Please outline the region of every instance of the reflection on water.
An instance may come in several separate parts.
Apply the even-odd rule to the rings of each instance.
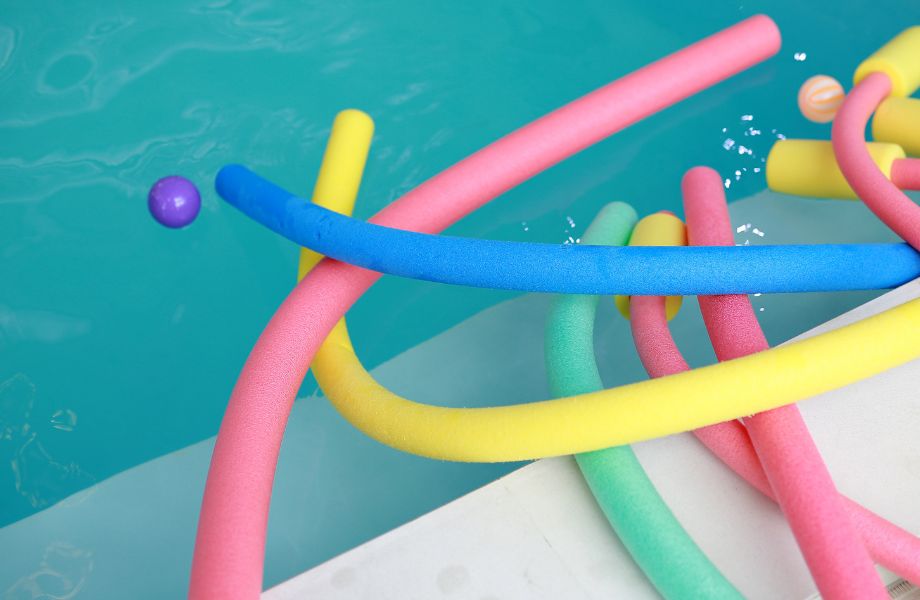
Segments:
[[[66,600],[76,597],[81,590],[93,569],[93,556],[92,552],[74,547],[64,542],[54,542],[48,546],[36,571],[22,578],[5,591],[3,597],[7,600]]]
[[[28,377],[20,373],[0,384],[0,457],[4,466],[10,470],[0,480],[12,480],[14,491],[34,509],[41,509],[61,500],[72,494],[93,484],[96,480],[73,461],[57,461],[42,442],[41,436],[34,423],[36,389]],[[55,429],[70,432],[76,427],[76,415],[71,409],[58,409],[51,417],[51,424]]]

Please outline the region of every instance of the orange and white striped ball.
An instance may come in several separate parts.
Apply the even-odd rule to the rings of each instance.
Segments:
[[[832,121],[844,99],[845,94],[842,85],[835,79],[826,75],[816,75],[806,80],[801,87],[798,94],[798,106],[804,117],[811,121],[819,123],[826,123]]]

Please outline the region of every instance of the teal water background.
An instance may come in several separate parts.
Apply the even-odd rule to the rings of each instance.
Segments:
[[[824,72],[848,85],[854,65],[920,14],[912,1],[774,2],[352,2],[0,2],[0,526],[18,521],[106,478],[214,435],[236,376],[258,334],[295,280],[297,253],[292,245],[257,226],[216,198],[212,178],[224,162],[243,162],[289,189],[309,193],[334,113],[346,107],[362,108],[373,116],[378,126],[356,214],[364,219],[427,178],[497,137],[627,72],[756,12],[768,12],[779,24],[785,40],[778,57],[629,129],[528,182],[450,229],[451,234],[498,239],[556,242],[574,241],[600,206],[614,199],[630,202],[643,214],[666,208],[680,214],[679,177],[691,166],[708,163],[725,176],[730,201],[748,197],[764,189],[762,162],[776,137],[827,137],[830,127],[808,123],[795,110],[795,94],[804,78]],[[376,366],[514,294],[384,278],[348,314],[355,344],[368,367]],[[146,192],[155,179],[174,172],[195,180],[203,194],[203,213],[183,231],[164,230],[146,212]],[[828,296],[791,318],[764,321],[769,339],[777,343],[868,298],[872,292]],[[375,519],[373,504],[349,535],[354,544],[449,499],[419,490],[395,513]],[[442,465],[452,498],[506,472],[514,465]],[[850,208],[838,231],[858,237],[869,214]],[[302,569],[343,548],[320,539]],[[410,482],[417,462],[399,458],[387,465]],[[345,495],[357,485],[345,470],[336,483]],[[779,220],[757,223],[762,232],[789,227]],[[701,363],[710,357],[702,339],[695,353]],[[805,231],[793,241],[819,242]],[[892,239],[876,229],[871,240]],[[308,377],[302,396],[316,387]],[[770,242],[747,233],[751,243]],[[338,458],[347,466],[347,445]]]

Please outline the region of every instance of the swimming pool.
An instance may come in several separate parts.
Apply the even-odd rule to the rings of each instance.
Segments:
[[[160,487],[183,490],[193,500],[203,482],[204,465],[181,459],[204,451],[180,450],[213,435],[237,372],[262,326],[295,279],[296,250],[220,203],[209,184],[218,166],[242,160],[292,190],[309,191],[332,116],[344,106],[362,107],[377,120],[377,133],[356,215],[364,218],[471,150],[603,82],[752,13],[759,8],[716,2],[700,6],[581,3],[562,12],[555,3],[491,3],[488,7],[432,6],[424,3],[269,4],[126,4],[113,8],[7,7],[0,25],[0,126],[3,369],[0,371],[4,463],[1,536],[24,550],[2,569],[0,590],[33,590],[30,577],[44,571],[60,573],[88,598],[124,595],[131,562],[141,561],[161,575],[149,595],[176,595],[184,588],[196,507],[143,504],[143,497],[112,494],[92,486],[139,464],[173,453],[152,472],[133,471],[123,493],[161,477]],[[785,34],[779,57],[600,144],[506,195],[450,232],[497,239],[574,242],[597,208],[615,198],[633,203],[643,213],[664,208],[680,212],[679,177],[700,162],[721,171],[732,199],[741,242],[880,241],[893,239],[859,204],[826,206],[763,194],[762,158],[778,136],[827,137],[827,128],[803,121],[794,108],[795,92],[805,77],[824,72],[846,81],[853,66],[901,26],[908,3],[877,4],[871,12],[855,3],[803,8],[787,2],[769,8]],[[351,431],[321,402],[303,399],[308,447],[279,478],[320,487],[275,508],[275,523],[313,522],[310,537],[285,540],[293,550],[285,560],[270,557],[267,583],[279,580],[470,490],[515,466],[447,465],[414,459],[372,444]],[[386,278],[349,314],[352,331],[366,363],[408,370],[421,388],[435,374],[400,356],[455,325],[454,334],[466,336],[443,346],[438,363],[456,364],[476,353],[483,329],[456,334],[476,314],[516,295]],[[770,339],[778,342],[871,296],[868,294],[756,298]],[[195,180],[205,193],[203,214],[188,231],[165,231],[150,220],[144,204],[147,187],[162,174],[179,172]],[[132,501],[133,517],[157,525],[159,545],[132,545],[125,555],[106,515]],[[461,389],[455,400],[475,405],[542,397],[542,376],[529,396],[519,388]],[[52,524],[41,524],[41,511],[79,491],[68,501],[98,534],[91,544],[65,538],[75,514],[53,514]],[[635,364],[608,366],[607,385],[642,377]],[[542,330],[542,320],[521,318],[510,331]],[[698,364],[712,360],[698,338],[690,355]],[[309,380],[301,393],[308,398],[316,386]]]

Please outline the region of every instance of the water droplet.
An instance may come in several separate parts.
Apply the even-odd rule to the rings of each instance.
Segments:
[[[795,52],[793,58],[794,56],[794,60],[798,62],[802,62],[806,60],[807,56],[808,55],[804,52]]]
[[[77,415],[72,409],[59,409],[51,416],[51,425],[56,429],[69,432],[74,430],[77,424]]]
[[[45,550],[41,562],[33,568],[33,572],[23,576],[8,589],[4,597],[19,598],[45,598],[68,599],[76,597],[84,586],[94,568],[94,557],[92,551],[75,547],[65,542],[52,542]]]

